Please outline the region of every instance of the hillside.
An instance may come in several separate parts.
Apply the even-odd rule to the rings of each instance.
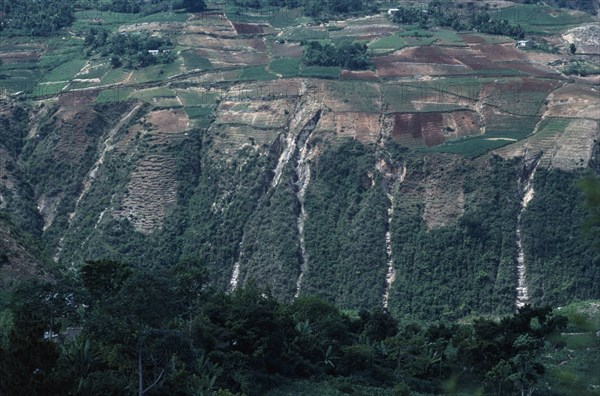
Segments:
[[[294,296],[315,294],[346,308],[369,308],[384,303],[400,316],[456,318],[477,313],[507,313],[513,310],[518,285],[529,288],[528,297],[532,303],[564,304],[576,298],[597,298],[598,254],[579,232],[586,213],[578,207],[582,196],[573,185],[596,157],[599,106],[597,78],[565,75],[564,62],[589,62],[586,55],[569,55],[555,32],[562,31],[581,48],[598,45],[593,36],[574,33],[592,18],[581,12],[538,6],[539,21],[528,20],[531,39],[541,44],[536,50],[520,50],[509,37],[434,27],[427,31],[413,25],[394,24],[384,13],[315,25],[291,12],[242,14],[218,7],[199,14],[169,11],[142,16],[89,9],[76,11],[73,26],[51,39],[22,36],[6,37],[0,49],[5,97],[4,117],[14,119],[3,141],[2,205],[22,230],[41,239],[47,254],[64,267],[79,266],[85,261],[110,258],[150,267],[176,264],[181,257],[200,257],[217,289],[228,290],[252,281],[270,287],[276,297],[289,302]],[[119,65],[87,44],[100,33],[146,36],[171,45],[172,62],[141,67],[123,55]],[[334,66],[307,66],[302,62],[303,44],[315,39],[336,44],[360,39],[368,45],[372,67],[360,72]],[[521,22],[527,6],[502,4],[496,12]],[[554,218],[564,229],[552,234]],[[527,272],[516,271],[521,256]],[[524,210],[523,193],[533,196]]]
[[[578,309],[595,309],[600,296],[600,255],[595,234],[585,231],[590,215],[579,180],[600,174],[600,72],[597,9],[579,1],[560,9],[561,1],[406,2],[399,6],[388,2],[239,1],[153,1],[48,1],[45,8],[33,1],[0,2],[0,328],[0,362],[15,304],[22,282],[48,282],[70,301],[78,288],[87,299],[109,291],[144,300],[134,292],[147,279],[160,293],[175,290],[186,297],[190,284],[174,286],[153,275],[174,272],[179,283],[182,268],[201,267],[206,301],[194,326],[213,335],[201,338],[204,351],[235,340],[226,338],[245,303],[256,304],[283,328],[291,327],[280,339],[295,344],[317,337],[310,326],[323,326],[317,349],[286,349],[290,362],[310,350],[293,373],[303,380],[279,386],[280,394],[295,394],[309,375],[334,395],[345,386],[322,376],[361,372],[363,394],[389,394],[392,373],[420,393],[452,392],[452,371],[471,363],[467,339],[485,338],[475,318],[515,315],[493,328],[537,314],[548,330],[520,329],[546,346],[543,361],[552,368],[542,382],[546,392],[598,392],[591,371],[597,364],[587,351],[598,349],[590,325],[570,322],[563,340],[578,357],[549,347],[551,333],[562,329],[561,318],[528,307],[564,307],[570,319],[578,321]],[[431,362],[412,373],[382,362],[380,374],[352,362],[376,362],[391,346],[401,363],[405,343],[426,346]],[[72,325],[105,316],[112,320],[121,302],[113,306],[71,304],[57,315]],[[507,384],[503,364],[517,357],[498,354],[488,371],[461,373],[470,385],[485,378],[502,392]],[[97,290],[80,273],[91,262],[126,265],[108,281],[99,272]],[[272,388],[265,383],[253,390],[243,373],[218,383],[226,389],[257,394]],[[230,361],[218,354],[201,361],[208,380]],[[312,308],[339,324],[348,338],[338,340],[325,322]],[[402,337],[388,345],[370,320]],[[164,305],[164,316],[187,324],[192,338],[192,310],[175,319]],[[441,322],[451,327],[413,330],[411,323]],[[463,386],[458,388],[473,393],[484,388]],[[448,328],[458,331],[452,347]]]

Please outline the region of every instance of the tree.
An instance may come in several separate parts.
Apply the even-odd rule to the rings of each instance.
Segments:
[[[184,0],[183,3],[183,7],[189,12],[195,13],[196,12],[201,12],[205,10],[206,9],[206,5],[204,1],[202,0]]]
[[[596,176],[588,175],[579,182],[579,187],[583,190],[585,197],[585,205],[589,212],[589,216],[585,224],[585,229],[596,242],[600,244],[600,179]]]
[[[575,44],[574,43],[570,43],[569,48],[570,53],[573,55],[576,53],[577,49]]]

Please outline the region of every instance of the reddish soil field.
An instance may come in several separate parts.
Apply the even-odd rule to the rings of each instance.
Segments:
[[[378,78],[375,72],[371,71],[357,71],[343,70],[341,75],[342,79],[355,80],[376,81]]]
[[[423,64],[395,61],[393,56],[388,57],[375,57],[374,61],[377,69],[377,75],[381,78],[408,77],[412,77],[416,75],[437,76],[448,76],[463,75],[468,73],[471,70],[462,64],[450,65]]]
[[[476,35],[466,34],[459,34],[460,38],[466,43],[471,45],[472,44],[486,44],[486,40],[481,37]]]
[[[470,52],[463,51],[456,55],[456,59],[470,68],[474,70],[479,70],[498,69],[503,68],[496,63],[492,62],[480,53],[476,52]]]
[[[442,48],[437,46],[425,46],[423,47],[410,48],[401,51],[395,55],[396,61],[401,62],[436,64],[441,64],[456,65],[460,63],[454,58],[455,54],[449,49]]]
[[[232,24],[237,33],[241,35],[244,34],[260,34],[264,33],[264,29],[262,25],[249,24],[243,23],[236,23],[232,22]]]
[[[392,133],[392,138],[400,143],[410,143],[411,141],[418,144],[420,142],[424,143],[427,147],[435,146],[443,144],[445,140],[443,130],[443,117],[442,113],[404,113],[394,115],[394,125]]]

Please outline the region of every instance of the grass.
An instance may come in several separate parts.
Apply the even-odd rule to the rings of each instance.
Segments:
[[[571,304],[565,307],[555,310],[554,313],[565,316],[570,320],[565,334],[561,339],[566,344],[564,348],[557,350],[548,348],[543,357],[543,362],[547,369],[543,380],[556,394],[577,396],[598,395],[598,391],[591,389],[590,385],[600,385],[600,378],[598,374],[600,370],[600,340],[595,334],[600,328],[599,301],[584,301]],[[584,333],[582,334],[568,334],[570,333]]]
[[[242,81],[264,81],[276,79],[277,77],[276,75],[266,70],[265,66],[254,66],[250,67],[243,68],[241,74],[239,78]]]
[[[129,23],[134,23],[138,21],[139,15],[135,14],[119,13],[107,11],[93,10],[84,10],[75,12],[75,21],[73,25],[76,28],[85,28],[89,27],[91,21],[95,19],[103,21],[100,26],[104,27],[109,26],[118,26]]]
[[[318,40],[322,40],[329,39],[329,32],[325,30],[318,30],[307,27],[298,27],[296,28],[292,28],[282,34],[280,38],[289,41],[297,41]]]
[[[59,82],[57,83],[39,84],[34,87],[31,92],[28,96],[33,97],[42,97],[47,96],[56,95],[62,91],[66,84],[63,82]]]
[[[203,57],[192,51],[183,51],[181,53],[185,67],[188,71],[191,70],[198,70],[196,69],[205,70],[212,70],[213,66],[209,59],[205,57]]]
[[[144,16],[138,19],[135,23],[148,22],[161,22],[165,23],[172,22],[186,22],[191,15],[186,12],[160,12],[162,13],[157,13]]]
[[[466,108],[463,104],[447,103],[453,99],[454,94],[437,90],[435,85],[437,81],[429,83],[415,84],[414,83],[388,84],[382,86],[383,100],[386,105],[388,113],[407,112],[453,111]],[[416,102],[433,102],[437,103],[420,103],[416,107]]]
[[[517,4],[513,6],[494,11],[490,13],[491,17],[495,19],[505,19],[515,25],[520,24],[527,32],[542,33],[556,33],[580,24],[594,21],[593,17],[582,12],[578,12],[574,13],[567,10],[540,5]]]
[[[496,117],[489,118],[486,123],[486,131],[485,136],[489,138],[495,138],[514,139],[519,140],[524,138],[533,133],[538,119],[537,117],[525,117],[500,115]]]
[[[133,88],[118,88],[114,89],[110,89],[104,90],[96,97],[95,103],[111,103],[123,101],[127,100],[132,93],[134,92]]]
[[[397,50],[406,46],[406,41],[401,37],[396,34],[391,34],[393,35],[386,36],[376,40],[368,44],[369,48],[374,51],[375,54],[379,54]]]
[[[134,70],[132,78],[134,82],[140,83],[147,82],[156,81],[160,81],[173,76],[181,73],[180,68],[182,64],[181,58],[177,58],[174,62],[168,64],[164,64],[152,65],[138,70]]]
[[[85,60],[73,60],[59,66],[51,71],[45,78],[45,81],[52,82],[63,81],[67,81],[72,80],[79,71],[85,66],[86,62]]]
[[[380,93],[377,85],[375,84],[356,81],[336,81],[327,83],[327,89],[332,92],[335,99],[346,103],[355,111],[370,113],[379,113],[379,99]]]
[[[270,21],[271,25],[276,28],[281,29],[288,27],[300,25],[300,24],[309,22],[310,19],[302,16],[302,9],[279,9],[274,12]]]
[[[301,75],[305,77],[309,77],[329,79],[338,79],[341,73],[341,68],[339,67],[310,66],[309,66],[302,69]]]
[[[535,136],[541,137],[548,136],[552,136],[556,134],[564,132],[564,131],[572,121],[571,119],[559,118],[546,118],[540,122],[539,129]]]
[[[488,121],[485,135],[463,138],[450,141],[440,146],[423,149],[420,151],[433,152],[440,152],[463,155],[468,158],[474,158],[484,154],[489,151],[511,144],[528,136],[533,132],[537,119],[534,117],[516,117],[505,116],[494,119],[492,124]]]
[[[457,32],[450,30],[443,29],[434,32],[434,37],[440,41],[439,45],[454,46],[467,46],[457,33]]]
[[[119,68],[120,69],[110,69],[102,78],[100,83],[104,85],[117,83],[122,82],[128,78],[129,72]]]
[[[474,137],[451,141],[440,146],[423,149],[420,151],[433,152],[441,152],[461,155],[471,159],[475,158],[487,152],[504,146],[513,143],[512,141],[504,140],[487,140],[485,136],[477,136]]]
[[[177,92],[177,95],[182,101],[186,107],[192,107],[209,105],[213,105],[219,97],[219,94],[211,92],[198,91],[188,90],[182,90]]]
[[[28,92],[36,85],[39,77],[39,73],[37,70],[27,69],[13,69],[6,67],[10,65],[5,65],[0,68],[0,91],[0,95],[7,91],[7,93]]]
[[[283,77],[297,77],[300,73],[300,60],[295,58],[278,58],[272,60],[269,66],[269,68],[272,72],[280,75]]]
[[[87,68],[87,72],[85,74],[81,74],[76,76],[78,78],[85,79],[100,78],[104,77],[109,70],[111,66],[106,62],[94,62]]]
[[[212,115],[213,108],[210,106],[199,106],[195,107],[185,107],[185,111],[189,118],[195,119],[202,118],[210,118]]]
[[[129,97],[133,98],[137,98],[144,101],[148,102],[155,98],[160,97],[166,97],[175,98],[176,96],[175,91],[172,90],[165,87],[158,87],[156,88],[152,88],[138,91],[134,93]]]

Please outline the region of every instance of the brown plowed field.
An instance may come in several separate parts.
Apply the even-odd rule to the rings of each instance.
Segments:
[[[460,38],[466,43],[471,45],[474,44],[486,44],[486,43],[485,39],[481,37],[476,35],[466,34],[459,34]]]
[[[375,72],[371,71],[357,71],[343,70],[341,76],[342,79],[356,80],[375,81],[378,79],[378,78]]]
[[[398,52],[394,55],[396,62],[425,63],[428,64],[436,64],[457,65],[461,64],[455,59],[455,53],[449,49],[436,46],[424,46],[422,47],[415,47],[402,50]]]
[[[500,61],[506,61],[527,60],[527,54],[524,52],[518,49],[511,43],[507,44],[480,45],[477,49],[489,60],[493,62]]]
[[[414,143],[422,142],[428,147],[444,144],[445,139],[443,129],[443,117],[442,113],[404,113],[394,115],[394,124],[391,137],[399,143],[408,143],[412,141]]]
[[[238,34],[260,34],[264,33],[264,29],[262,25],[239,23],[232,22],[232,24],[234,28]]]

